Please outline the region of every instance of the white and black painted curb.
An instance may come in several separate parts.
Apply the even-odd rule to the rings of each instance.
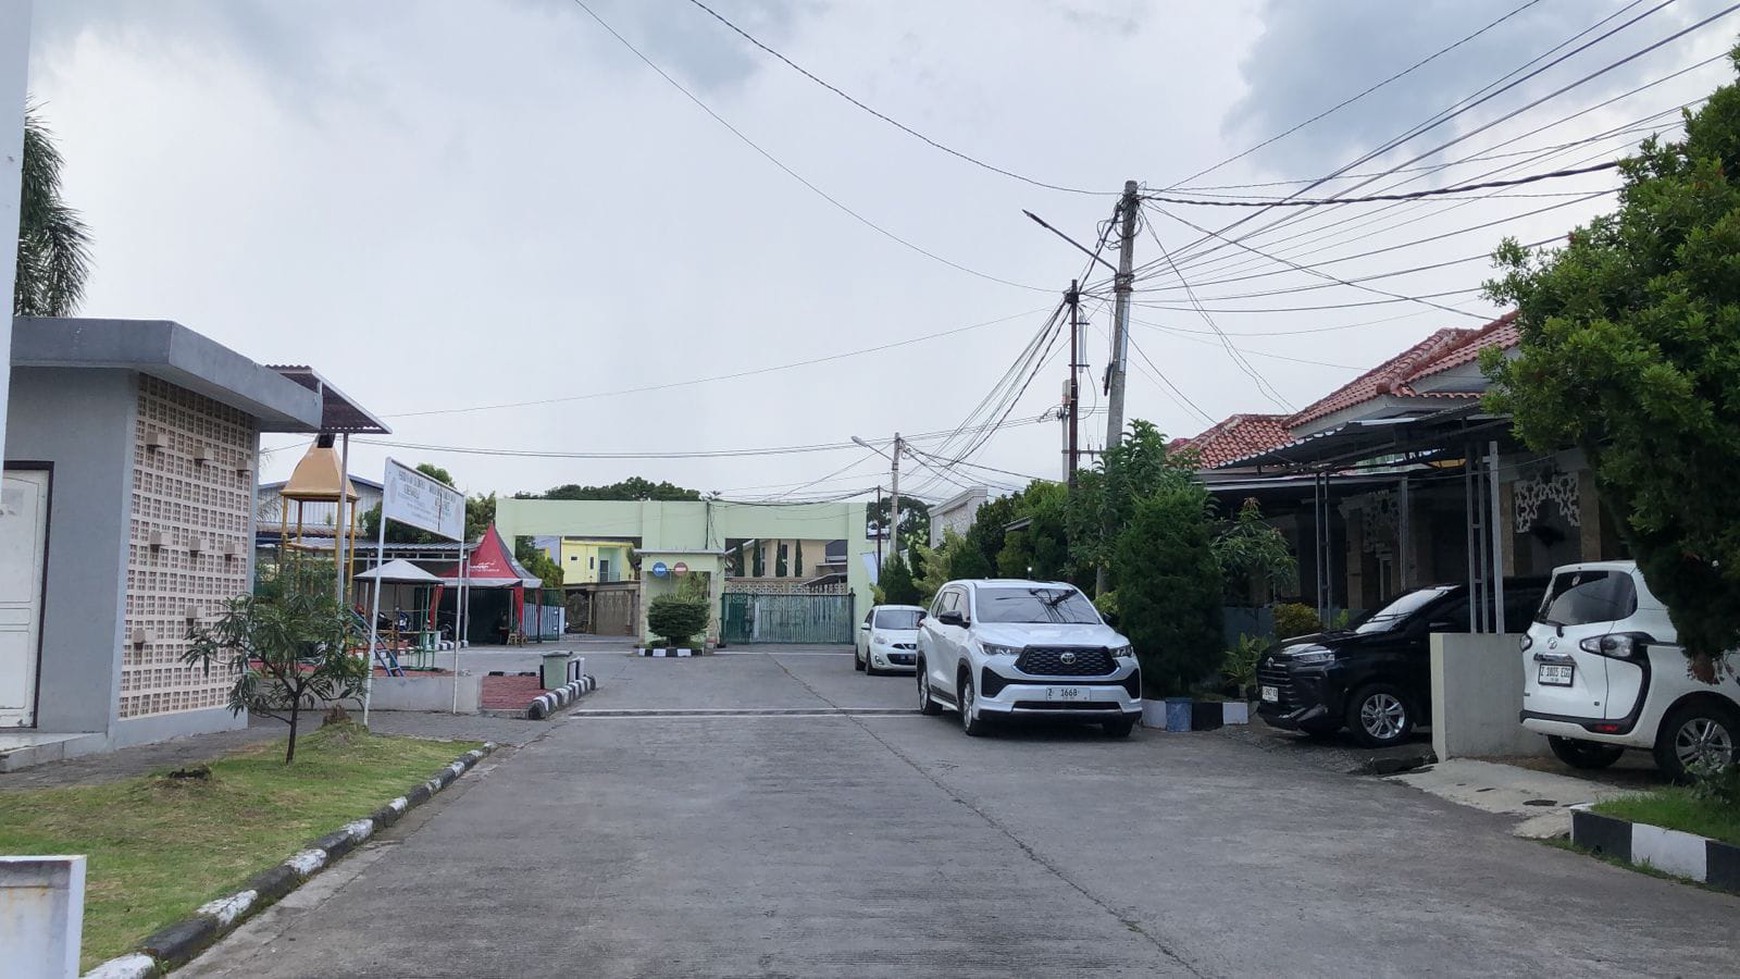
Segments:
[[[1633,864],[1638,864],[1735,893],[1740,893],[1740,847],[1697,835],[1603,815],[1578,809],[1572,813],[1572,843],[1596,853]]]
[[[640,647],[636,649],[637,655],[645,657],[664,658],[687,658],[710,655],[712,651],[704,648],[654,647]]]
[[[591,675],[583,675],[577,679],[540,695],[529,706],[525,715],[531,719],[542,719],[548,717],[555,711],[572,703],[584,694],[597,689],[597,679]]]
[[[156,932],[141,942],[137,951],[102,963],[83,975],[85,979],[149,979],[179,968],[248,918],[271,905],[350,852],[379,831],[397,822],[406,813],[429,800],[498,748],[490,742],[459,757],[422,784],[368,816],[352,822],[312,842],[280,864],[250,879],[233,893],[202,906],[190,917]]]

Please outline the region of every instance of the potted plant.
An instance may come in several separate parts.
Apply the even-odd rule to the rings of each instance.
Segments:
[[[1249,722],[1249,705],[1255,686],[1258,663],[1271,644],[1267,637],[1241,634],[1236,644],[1226,652],[1221,668],[1221,674],[1233,692],[1225,706],[1223,722],[1229,724],[1245,724]]]

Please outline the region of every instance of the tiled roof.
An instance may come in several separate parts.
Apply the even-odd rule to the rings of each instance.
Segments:
[[[1290,444],[1296,440],[1287,429],[1285,416],[1265,414],[1235,414],[1193,438],[1176,440],[1168,446],[1174,451],[1189,449],[1198,453],[1201,468],[1211,468]]]
[[[1284,422],[1287,428],[1296,428],[1348,408],[1385,396],[1426,397],[1471,397],[1473,392],[1422,392],[1412,387],[1415,381],[1476,360],[1481,350],[1491,346],[1510,347],[1518,342],[1513,312],[1479,329],[1444,328],[1436,332],[1290,417]]]

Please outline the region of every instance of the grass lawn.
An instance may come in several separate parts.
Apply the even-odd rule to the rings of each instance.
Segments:
[[[414,787],[478,743],[433,741],[374,735],[347,724],[306,733],[298,741],[295,764],[285,767],[283,740],[251,746],[212,764],[210,780],[171,779],[153,776],[94,786],[0,792],[0,852],[15,854],[84,854],[88,857],[82,956],[83,969],[126,952],[154,930],[178,920],[298,850],[303,844],[371,812]]]
[[[1740,845],[1740,809],[1694,798],[1688,788],[1668,787],[1653,792],[1622,797],[1594,805],[1593,811],[1601,814],[1714,838],[1731,844]]]

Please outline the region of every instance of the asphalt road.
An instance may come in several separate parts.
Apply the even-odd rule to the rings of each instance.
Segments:
[[[602,687],[540,738],[492,762],[437,801],[244,928],[179,976],[831,976],[1658,975],[1732,972],[1740,901],[1509,836],[1507,822],[1380,779],[1349,776],[1223,735],[1138,732],[1126,742],[1057,726],[969,740],[952,716],[916,716],[912,680],[855,674],[849,655],[790,652],[676,660],[589,655]]]

